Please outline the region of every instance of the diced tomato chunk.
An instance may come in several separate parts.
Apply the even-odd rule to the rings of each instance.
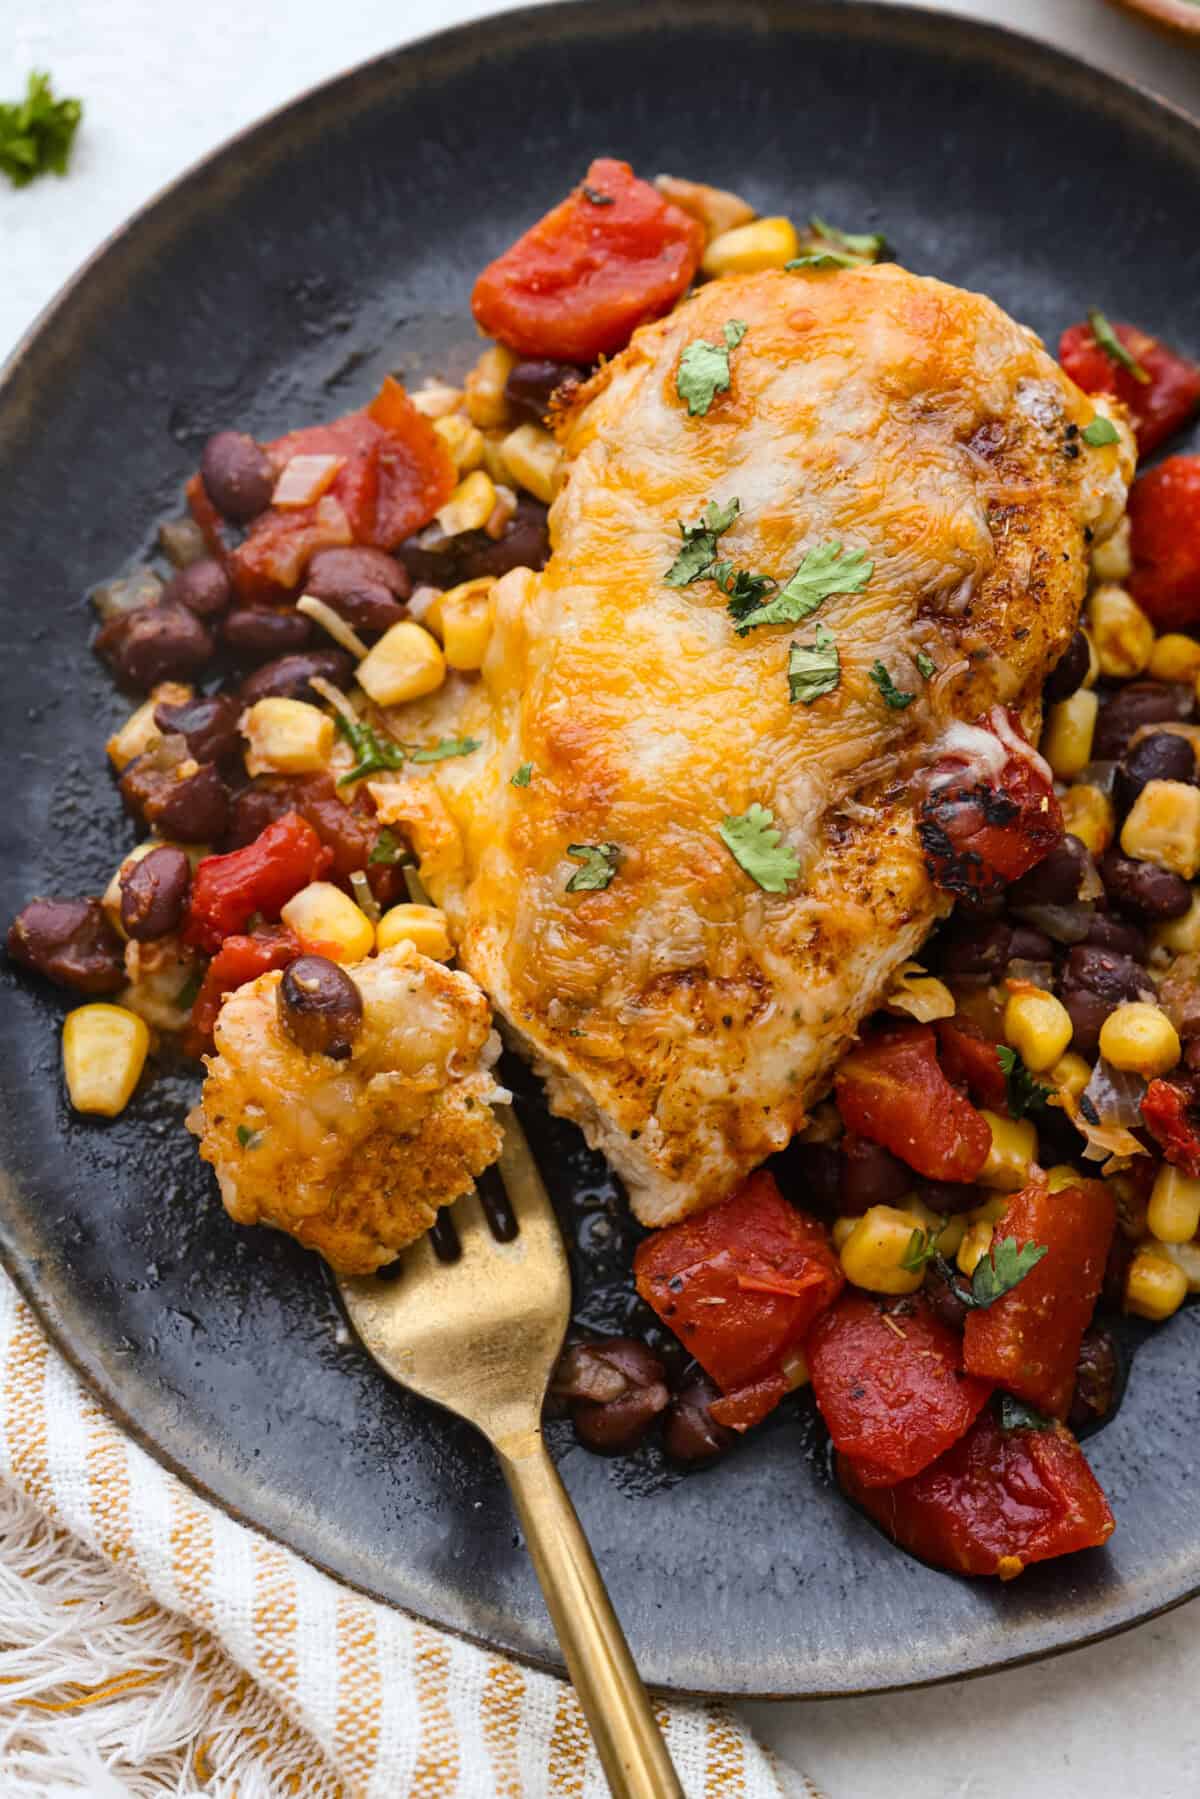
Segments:
[[[867,1040],[844,1059],[835,1076],[835,1099],[845,1127],[884,1146],[929,1180],[973,1182],[985,1162],[992,1142],[987,1120],[952,1085],[939,1064],[933,1030],[929,1025],[914,1024]]]
[[[190,478],[185,487],[185,496],[193,519],[200,529],[210,555],[223,562],[228,554],[223,533],[224,521],[212,503],[199,473]]]
[[[203,858],[195,869],[187,922],[183,934],[185,943],[212,953],[230,936],[243,933],[250,919],[256,914],[267,920],[276,919],[285,902],[328,869],[333,858],[310,824],[295,812],[289,812],[265,828],[253,842],[240,849]]]
[[[302,954],[302,945],[286,926],[275,924],[252,934],[228,936],[208,966],[191,1014],[192,1044],[195,1054],[211,1043],[213,1029],[223,1000],[231,992],[266,972],[286,967]]]
[[[818,1313],[831,1303],[843,1285],[843,1275],[823,1225],[787,1204],[771,1175],[761,1171],[751,1176],[730,1198],[708,1210],[652,1234],[639,1245],[633,1264],[638,1291],[729,1396],[777,1373],[788,1349],[799,1343]]]
[[[1059,359],[1067,374],[1088,394],[1110,394],[1121,400],[1130,412],[1137,438],[1139,453],[1144,458],[1184,424],[1200,404],[1200,368],[1136,326],[1117,322],[1113,327],[1115,336],[1149,379],[1142,380],[1108,353],[1097,340],[1088,322],[1069,327],[1060,338]]]
[[[993,1245],[1012,1237],[1019,1246],[1030,1243],[1045,1246],[1047,1253],[1008,1291],[986,1308],[969,1312],[964,1333],[964,1361],[968,1371],[991,1380],[1048,1415],[1064,1418],[1070,1406],[1080,1345],[1100,1291],[1116,1221],[1112,1190],[1103,1182],[1082,1180],[1079,1185],[1050,1192],[1041,1180],[1015,1194],[994,1229]]]
[[[1191,1178],[1200,1178],[1200,1136],[1189,1115],[1189,1096],[1175,1083],[1157,1077],[1149,1085],[1141,1103],[1141,1112],[1144,1123],[1162,1149],[1164,1159]]]
[[[1030,750],[1025,754],[1023,733],[1014,714],[997,711],[985,727],[1014,747],[998,773],[991,773],[988,765],[951,754],[935,764],[926,779],[926,792],[920,806],[918,829],[931,879],[942,889],[962,897],[987,896],[1036,866],[1063,837],[1063,820],[1048,767]]]
[[[1131,490],[1128,505],[1133,570],[1127,586],[1160,631],[1188,630],[1200,625],[1200,455],[1181,455],[1172,457],[1138,477]]]
[[[893,1485],[929,1465],[965,1433],[993,1391],[992,1383],[963,1373],[961,1337],[936,1317],[920,1293],[901,1300],[884,1300],[849,1288],[815,1323],[804,1345],[815,1397],[836,1448],[853,1461],[859,1481],[866,1485]]]
[[[986,1037],[976,1024],[961,1014],[936,1021],[940,1063],[951,1082],[958,1086],[965,1086],[976,1104],[1001,1113],[1007,1109],[1007,1082],[999,1057],[997,1045]]]
[[[1005,1432],[991,1407],[982,1413],[965,1436],[934,1463],[904,1483],[884,1488],[866,1484],[849,1458],[838,1457],[838,1477],[843,1488],[903,1549],[934,1565],[967,1575],[1012,1578],[1032,1563],[1105,1543],[1116,1525],[1106,1499],[1074,1437],[1060,1423],[1044,1430],[1022,1428]]]
[[[779,1403],[789,1389],[787,1379],[780,1373],[772,1373],[711,1403],[708,1409],[712,1417],[717,1423],[739,1432],[744,1432],[758,1423]]]
[[[623,348],[637,326],[664,315],[691,283],[704,248],[704,231],[699,222],[662,196],[654,186],[635,177],[628,163],[598,158],[590,167],[585,181],[480,274],[472,294],[472,310],[481,329],[524,356],[584,364]]]

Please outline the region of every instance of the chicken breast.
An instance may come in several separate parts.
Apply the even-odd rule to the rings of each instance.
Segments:
[[[469,978],[425,957],[407,942],[348,968],[363,1000],[362,1024],[346,1060],[301,1050],[279,1026],[276,994],[282,975],[269,972],[232,993],[220,1010],[200,1102],[189,1117],[188,1126],[200,1139],[200,1155],[215,1168],[225,1208],[238,1223],[272,1225],[320,1252],[337,1271],[350,1274],[372,1273],[430,1227],[439,1208],[457,1199],[499,1154],[501,1137],[489,1103],[509,1099],[490,1073],[499,1052],[486,1001]]]
[[[1116,527],[1133,463],[1129,434],[1095,448],[1080,437],[1094,410],[1029,333],[987,299],[887,265],[842,272],[773,272],[714,281],[633,340],[585,389],[563,428],[567,475],[551,514],[552,555],[542,574],[514,570],[494,589],[495,624],[481,680],[455,679],[397,729],[469,732],[478,751],[371,785],[382,815],[411,831],[427,887],[452,918],[460,957],[546,1080],[552,1106],[578,1121],[624,1177],[639,1219],[658,1226],[715,1201],[804,1124],[836,1061],[947,903],[928,881],[914,820],[913,777],[962,727],[1002,703],[1037,734],[1040,682],[1070,641],[1085,588],[1089,543]],[[676,557],[711,503],[726,523],[714,553],[736,569],[784,582],[806,561],[858,571],[801,623],[766,623],[739,635],[727,594],[711,576],[680,585]],[[722,825],[757,805],[769,809],[796,863],[783,891],[764,891],[725,846]],[[692,417],[675,384],[685,346],[735,339],[728,388]],[[790,647],[823,642],[828,632],[841,658],[837,686],[809,703],[790,697]]]

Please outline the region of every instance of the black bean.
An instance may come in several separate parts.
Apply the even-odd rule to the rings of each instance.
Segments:
[[[386,588],[377,585],[360,587],[349,592],[326,598],[324,603],[363,637],[379,636],[409,615],[406,606],[394,598]]]
[[[239,720],[243,709],[241,702],[233,695],[221,693],[208,696],[199,696],[176,704],[160,703],[154,713],[155,726],[165,735],[178,734],[184,737],[190,755],[198,762],[222,762],[240,750]]]
[[[549,554],[547,508],[537,501],[522,496],[501,538],[493,539],[483,529],[448,537],[434,526],[398,546],[396,553],[415,583],[447,588],[469,579],[500,575],[516,567],[543,568]]]
[[[680,1463],[708,1463],[726,1453],[736,1440],[737,1433],[712,1418],[709,1407],[719,1396],[718,1390],[704,1374],[698,1373],[682,1385],[668,1407],[664,1427],[663,1444],[667,1454]]]
[[[222,845],[224,851],[240,848],[252,842],[273,822],[295,807],[291,783],[256,780],[236,793],[231,801],[228,824]]]
[[[336,1060],[345,1060],[361,1027],[363,1015],[362,995],[352,978],[339,964],[319,955],[303,955],[287,967],[277,989],[277,1011],[281,1028],[305,1053],[321,1053]]]
[[[201,618],[210,619],[218,617],[228,609],[232,599],[232,584],[222,564],[214,558],[206,557],[178,570],[168,582],[163,595],[163,604],[180,604]]]
[[[1061,1001],[1070,1017],[1072,1025],[1072,1049],[1085,1056],[1096,1054],[1098,1048],[1100,1031],[1113,1007],[1113,1002],[1085,988],[1064,983],[1061,989]]]
[[[842,1139],[839,1205],[842,1215],[858,1215],[879,1204],[890,1205],[913,1190],[914,1180],[912,1172],[905,1164],[883,1147],[867,1139],[848,1134]]]
[[[1014,926],[1008,952],[1008,961],[1044,962],[1052,958],[1055,947],[1050,937],[1036,928],[1023,924]]]
[[[1101,859],[1099,869],[1109,901],[1121,910],[1132,911],[1142,917],[1159,921],[1181,916],[1190,908],[1192,893],[1189,883],[1178,874],[1150,863],[1138,861],[1115,850],[1108,850]]]
[[[341,690],[349,686],[353,677],[354,661],[346,652],[338,650],[318,650],[283,656],[267,663],[243,681],[239,690],[239,697],[243,705],[248,706],[263,698],[280,697],[318,700],[321,696],[310,686],[313,678],[322,678]]]
[[[1108,1330],[1094,1325],[1085,1332],[1077,1359],[1076,1382],[1067,1421],[1071,1429],[1077,1433],[1102,1421],[1112,1411],[1117,1392],[1119,1372],[1119,1361],[1115,1340]]]
[[[1013,935],[1013,926],[1001,921],[981,925],[957,922],[939,939],[939,962],[942,972],[953,977],[998,977],[1009,960]]]
[[[191,865],[185,852],[173,845],[162,845],[140,858],[122,873],[119,881],[121,921],[127,935],[137,941],[155,941],[178,929],[187,904],[191,882]]]
[[[554,1390],[570,1399],[572,1420],[578,1440],[594,1452],[614,1454],[630,1452],[640,1442],[658,1414],[666,1409],[669,1398],[662,1361],[644,1344],[633,1339],[611,1339],[601,1343],[575,1345],[564,1357],[554,1379]]]
[[[1007,898],[1010,906],[1019,907],[1034,905],[1063,905],[1072,903],[1077,899],[1080,885],[1089,863],[1089,854],[1083,843],[1073,834],[1067,833],[1039,863],[1007,888]]]
[[[395,557],[380,549],[349,547],[320,550],[311,559],[304,580],[304,591],[329,603],[361,588],[383,587],[393,599],[404,601],[409,597],[412,585],[407,571]]]
[[[1092,945],[1076,945],[1068,954],[1060,985],[1060,997],[1072,1020],[1073,1032],[1072,1047],[1084,1056],[1097,1051],[1100,1030],[1106,1018],[1117,1004],[1154,994],[1148,974],[1129,957]]]
[[[1117,952],[1139,962],[1144,960],[1147,950],[1147,942],[1144,932],[1127,920],[1120,919],[1106,912],[1096,911],[1089,918],[1087,926],[1086,943]]]
[[[263,661],[306,649],[313,637],[313,627],[306,615],[291,608],[278,610],[265,607],[236,607],[225,616],[221,629],[225,644],[239,660]]]
[[[209,438],[203,451],[200,471],[204,487],[213,505],[225,518],[238,523],[247,523],[268,508],[274,488],[274,473],[267,453],[251,436],[234,431],[223,431]]]
[[[510,371],[506,381],[505,396],[510,407],[518,415],[541,425],[550,411],[552,397],[558,392],[560,405],[569,403],[572,393],[586,377],[587,372],[574,365],[547,360],[519,361]]]
[[[806,1143],[794,1138],[786,1148],[771,1159],[770,1168],[787,1198],[800,1209],[830,1217],[835,1216],[838,1210],[841,1175],[841,1155],[837,1145],[830,1143]]]
[[[161,739],[126,768],[118,785],[127,809],[165,836],[187,843],[210,843],[222,837],[227,829],[230,795],[215,766],[209,762],[196,767],[182,735],[174,735]]]
[[[1119,1224],[1109,1248],[1101,1290],[1100,1303],[1110,1311],[1123,1310],[1126,1282],[1135,1251],[1133,1242]]]
[[[1090,664],[1090,655],[1087,638],[1083,631],[1079,630],[1075,633],[1063,655],[1047,677],[1044,686],[1044,698],[1047,703],[1056,703],[1067,699],[1077,691],[1086,677]]]
[[[96,897],[67,900],[37,898],[24,907],[11,925],[6,943],[10,957],[61,986],[92,995],[113,993],[125,985],[124,948]]]
[[[1092,748],[1093,759],[1107,761],[1121,758],[1131,735],[1142,726],[1191,718],[1194,706],[1194,693],[1189,685],[1139,681],[1126,684],[1103,698],[1098,715]]]
[[[949,1264],[938,1258],[927,1264],[923,1293],[936,1317],[951,1329],[959,1332],[963,1330],[970,1306],[967,1299],[962,1296],[966,1282],[960,1284]]]
[[[1174,732],[1155,732],[1130,747],[1114,772],[1112,795],[1117,810],[1122,815],[1128,812],[1145,786],[1153,779],[1192,783],[1196,774],[1196,755],[1187,739]]]
[[[937,1215],[953,1215],[973,1209],[983,1203],[985,1197],[974,1184],[924,1180],[915,1182],[916,1191],[922,1203]]]
[[[162,604],[115,617],[102,627],[95,641],[95,649],[108,661],[118,681],[146,692],[164,680],[183,678],[201,669],[215,651],[214,639],[199,618],[183,606]]]

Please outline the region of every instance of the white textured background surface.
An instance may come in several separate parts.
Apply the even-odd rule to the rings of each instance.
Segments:
[[[45,0],[34,8],[0,0],[0,96],[16,96],[31,65],[50,68],[59,92],[84,97],[87,112],[70,177],[17,192],[0,185],[0,357],[6,354],[44,303],[103,238],[161,185],[234,131],[318,81],[402,41],[499,8],[440,0],[233,0]],[[1200,1607],[1193,1605],[1113,1641],[1037,1667],[925,1692],[836,1702],[747,1708],[790,1768],[802,1768],[835,1799],[973,1799],[1192,1799],[1200,1790]],[[1160,37],[1095,0],[960,0],[955,10],[1013,25],[1128,75],[1200,114],[1200,51]]]

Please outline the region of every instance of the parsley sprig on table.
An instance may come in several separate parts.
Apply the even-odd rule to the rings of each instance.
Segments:
[[[66,174],[73,143],[82,115],[82,103],[77,99],[55,100],[49,76],[44,72],[35,70],[28,76],[25,100],[0,105],[0,169],[16,187],[24,187],[40,175],[48,172]]]

